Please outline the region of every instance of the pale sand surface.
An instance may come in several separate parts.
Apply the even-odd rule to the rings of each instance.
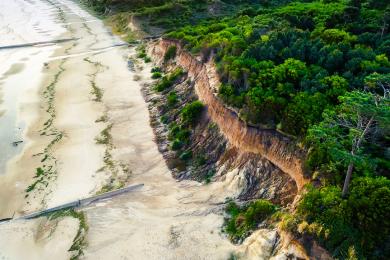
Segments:
[[[44,78],[38,88],[29,91],[19,109],[20,115],[27,125],[23,140],[28,141],[22,152],[9,163],[7,174],[0,178],[0,215],[4,217],[60,204],[94,194],[109,182],[125,185],[143,183],[144,187],[138,191],[105,201],[85,209],[89,229],[87,235],[86,259],[227,259],[232,251],[237,250],[220,231],[223,220],[220,210],[225,198],[235,196],[244,182],[243,177],[231,171],[224,181],[206,185],[190,181],[178,182],[172,178],[154,141],[147,108],[140,91],[142,84],[150,81],[151,64],[143,64],[137,73],[128,71],[127,57],[135,53],[134,48],[118,47],[91,53],[90,51],[108,47],[119,40],[110,34],[101,22],[88,15],[73,3],[65,0],[56,0],[56,8],[64,12],[62,23],[68,26],[62,37],[81,37],[78,41],[64,44],[53,54],[48,69],[44,69]],[[78,229],[78,220],[68,217],[53,221],[42,219],[0,224],[0,256],[6,259],[68,259],[70,255],[68,250]],[[47,185],[38,186],[25,199],[25,188],[32,183],[36,167],[52,166],[55,171]],[[41,135],[44,123],[53,116],[53,124],[44,133],[62,133],[62,137],[51,146],[53,136]],[[95,138],[109,125],[112,138],[108,144],[97,144]],[[54,109],[54,115],[47,112],[49,99],[43,91],[55,81],[54,100],[50,98]],[[91,80],[103,91],[102,102],[96,102],[92,89]],[[33,156],[45,151],[48,146],[49,159],[43,160],[45,155]],[[95,122],[104,115],[108,118],[106,122]],[[136,74],[141,75],[142,81],[133,81]],[[107,152],[111,165],[102,169],[107,163]],[[57,81],[53,80],[60,71]]]
[[[70,247],[78,229],[79,222],[76,218],[67,217],[57,221],[47,221],[46,219],[42,218],[34,220],[14,222],[14,223],[0,225],[0,230],[1,234],[0,239],[0,259],[33,260],[51,259],[60,260],[67,260],[72,256],[68,250]]]

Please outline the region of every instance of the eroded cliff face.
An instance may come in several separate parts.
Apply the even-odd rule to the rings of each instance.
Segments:
[[[151,85],[144,85],[143,92],[145,99],[149,105],[151,124],[154,130],[158,147],[173,175],[177,179],[191,179],[201,182],[214,180],[228,182],[232,178],[239,179],[236,193],[230,195],[241,201],[251,200],[260,198],[269,200],[278,205],[286,206],[293,201],[297,193],[295,182],[286,174],[268,160],[260,155],[249,152],[242,151],[228,142],[216,123],[212,121],[208,112],[204,110],[201,117],[191,131],[188,143],[183,150],[192,152],[192,161],[183,161],[179,157],[180,152],[172,150],[169,134],[169,125],[177,123],[180,113],[184,106],[198,99],[195,90],[196,81],[188,79],[189,74],[184,74],[173,86],[162,92],[156,92]],[[169,107],[167,98],[169,93],[176,93],[178,102]],[[163,69],[167,72],[175,70],[176,64],[165,64]]]
[[[255,154],[260,155],[269,161],[282,171],[290,176],[295,181],[298,193],[309,180],[305,177],[304,164],[305,153],[294,144],[293,141],[274,130],[264,130],[249,126],[243,121],[238,116],[234,111],[226,107],[216,95],[220,82],[219,78],[212,59],[207,62],[201,62],[200,58],[196,58],[182,48],[179,42],[166,39],[162,39],[149,44],[149,54],[159,63],[163,63],[164,56],[168,48],[174,44],[177,48],[175,60],[176,65],[181,67],[188,72],[188,76],[194,83],[194,90],[198,97],[207,107],[207,113],[211,121],[215,123],[230,145],[238,149],[239,153]]]

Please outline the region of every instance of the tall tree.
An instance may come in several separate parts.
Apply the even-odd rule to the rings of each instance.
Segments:
[[[343,161],[347,163],[347,170],[342,192],[343,198],[347,195],[350,182],[353,171],[356,164],[369,159],[368,155],[364,154],[363,144],[369,139],[374,141],[376,135],[383,134],[390,122],[390,100],[388,95],[381,95],[357,91],[352,91],[339,98],[341,103],[336,110],[326,110],[324,113],[324,121],[309,130],[309,138],[327,149],[334,161]]]

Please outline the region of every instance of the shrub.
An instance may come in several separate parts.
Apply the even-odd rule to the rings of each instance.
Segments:
[[[209,170],[205,176],[205,180],[206,184],[210,183],[211,182],[211,178],[215,175],[215,170],[213,169],[211,170]]]
[[[164,56],[164,61],[166,62],[174,58],[175,58],[177,49],[178,48],[174,45],[173,45],[169,47],[166,52]]]
[[[204,106],[200,101],[195,101],[193,102],[188,104],[182,109],[181,114],[181,118],[184,124],[194,125],[196,123],[200,116]]]
[[[147,56],[146,52],[143,50],[144,51],[140,51],[137,55],[137,57],[141,59],[145,59]]]
[[[162,71],[160,67],[155,67],[151,69],[151,73],[156,73],[157,72],[162,73]]]
[[[178,101],[177,95],[176,92],[172,91],[173,92],[170,92],[167,98],[167,100],[168,106],[173,107]]]
[[[197,155],[194,161],[195,166],[204,166],[202,165],[206,164],[207,159],[206,159],[205,155],[201,154],[200,154],[198,155]]]
[[[155,86],[155,90],[158,92],[161,92],[170,87],[171,87],[171,83],[166,76],[164,77],[163,77],[159,83]]]
[[[258,200],[248,204],[247,206],[241,207],[234,203],[235,202],[230,202],[226,208],[226,213],[229,215],[225,222],[225,226],[224,230],[228,233],[231,240],[235,242],[246,237],[262,222],[268,217],[272,214],[276,212],[277,207],[270,202],[265,200]]]
[[[183,144],[180,140],[177,139],[173,141],[171,145],[171,149],[174,151],[176,151],[182,148]]]
[[[179,157],[181,160],[186,161],[190,160],[192,157],[192,151],[186,151],[182,153],[181,154]]]
[[[165,115],[164,115],[160,117],[160,121],[164,124],[167,124],[169,120],[169,117]]]
[[[180,130],[180,126],[175,122],[172,123],[168,126],[169,130],[168,136],[168,140],[172,140],[176,139],[176,135],[178,134]]]
[[[175,135],[177,139],[181,140],[183,143],[187,143],[189,142],[189,138],[191,134],[190,130],[181,128],[181,130]]]
[[[163,91],[166,89],[170,88],[184,73],[184,72],[181,68],[177,68],[171,73],[167,76],[164,76],[160,81],[155,87],[155,90],[159,92]]]
[[[151,77],[153,79],[157,79],[162,77],[162,74],[159,72],[154,72]]]

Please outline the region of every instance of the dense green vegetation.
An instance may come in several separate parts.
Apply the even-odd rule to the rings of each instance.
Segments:
[[[226,212],[228,216],[225,220],[224,231],[229,235],[230,239],[236,242],[247,237],[250,233],[256,229],[259,224],[265,220],[271,215],[277,211],[277,207],[271,203],[265,200],[259,200],[252,202],[245,206],[240,207],[235,202],[230,202],[226,208]]]
[[[115,19],[119,16],[119,20],[126,18],[128,22],[119,21],[120,24],[127,25],[130,19],[129,13],[140,21],[144,30],[153,34],[153,27],[157,27],[168,31],[180,28],[184,25],[192,25],[205,20],[217,17],[223,17],[235,13],[239,13],[248,6],[260,6],[259,2],[268,2],[272,5],[274,3],[285,2],[287,1],[263,1],[243,0],[239,1],[225,0],[148,0],[78,0],[99,14],[104,14],[115,13]]]
[[[195,1],[189,0],[143,1],[139,0],[111,1],[87,0],[96,7],[107,7],[123,11],[130,10],[150,25],[161,27],[168,31],[166,37],[179,39],[189,51],[206,59],[212,55],[215,59],[222,83],[219,89],[219,96],[225,103],[239,111],[239,116],[250,124],[277,130],[288,135],[307,148],[308,154],[307,165],[316,187],[309,187],[295,214],[289,216],[285,226],[298,236],[315,238],[336,257],[342,259],[390,259],[389,205],[390,197],[390,134],[390,60],[390,9],[389,2],[384,0],[251,0]],[[188,139],[189,124],[183,120],[183,114],[176,122],[169,125],[172,150],[182,151]],[[232,211],[228,232],[234,240],[258,225],[246,225],[245,213]],[[162,78],[155,90],[167,92],[175,80],[168,75]],[[167,98],[169,106],[174,107],[178,98],[172,91]],[[166,62],[174,58],[176,51],[172,49],[165,55]],[[189,158],[190,153],[183,154],[183,159]]]
[[[174,121],[170,123],[168,127],[169,131],[168,138],[171,142],[171,149],[175,151],[179,151],[179,158],[185,161],[192,157],[191,151],[184,151],[180,149],[189,144],[190,139],[191,131],[194,127],[198,121],[201,114],[203,110],[203,104],[199,101],[195,101],[185,105],[180,111],[180,117],[178,121]],[[170,98],[171,100],[173,95],[175,98],[175,103],[177,102],[177,98],[176,94],[171,94],[175,92],[171,92],[168,96],[168,106],[170,102],[171,104]]]
[[[237,109],[241,118],[251,124],[278,130],[295,137],[307,147],[309,155],[307,164],[320,187],[310,189],[303,199],[294,218],[297,223],[296,228],[305,222],[310,228],[300,230],[302,235],[315,237],[336,257],[344,258],[352,252],[359,258],[365,257],[379,259],[389,257],[390,232],[388,228],[390,221],[387,205],[390,198],[389,166],[390,162],[389,146],[390,108],[389,90],[390,86],[390,37],[389,33],[390,9],[386,1],[291,1],[291,3],[248,9],[232,17],[203,22],[196,26],[186,26],[167,35],[180,40],[192,52],[206,57],[213,54],[222,80],[218,95],[223,101]],[[382,234],[377,236],[379,227]]]
[[[299,221],[298,228],[299,232],[309,234],[317,238],[330,250],[337,256],[344,259],[348,257],[348,252],[353,251],[360,259],[365,255],[372,259],[386,259],[390,252],[389,242],[390,226],[390,180],[383,177],[379,178],[369,178],[359,177],[354,179],[352,185],[349,196],[345,199],[341,199],[341,188],[334,186],[329,186],[321,189],[309,188],[309,191],[300,204],[296,216]]]

